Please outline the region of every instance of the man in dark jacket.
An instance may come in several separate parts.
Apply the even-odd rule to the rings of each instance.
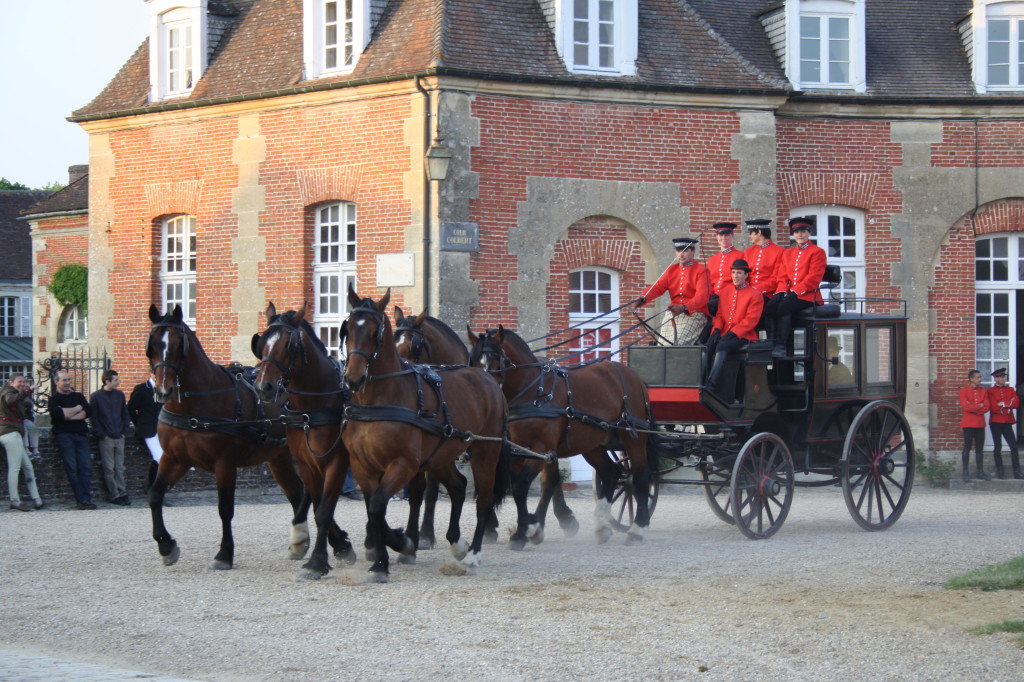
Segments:
[[[118,389],[120,379],[116,370],[108,369],[102,373],[103,387],[90,395],[90,403],[92,410],[91,420],[93,431],[98,440],[104,478],[110,502],[117,505],[126,506],[132,504],[127,494],[124,455],[125,436],[132,430],[124,393]]]
[[[149,469],[147,484],[147,490],[155,479],[162,451],[157,434],[158,418],[163,406],[155,402],[153,388],[156,380],[151,373],[149,380],[135,386],[128,402],[128,414],[135,427],[135,435],[137,439],[144,441],[152,458]]]
[[[86,422],[91,413],[90,406],[82,393],[72,390],[70,376],[67,371],[61,370],[56,373],[55,380],[56,389],[49,398],[49,411],[54,438],[62,457],[67,475],[75,495],[78,510],[96,509],[96,505],[91,502],[91,454],[88,438],[88,428]]]

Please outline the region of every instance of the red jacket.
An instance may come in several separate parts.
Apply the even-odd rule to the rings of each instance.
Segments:
[[[658,280],[643,293],[644,304],[656,299],[667,291],[671,294],[671,305],[686,305],[689,314],[696,312],[708,314],[707,305],[710,294],[710,285],[707,268],[703,265],[693,260],[685,267],[675,263],[669,266]]]
[[[990,423],[1003,423],[1012,424],[1016,423],[1015,412],[1021,403],[1014,387],[1008,384],[1001,387],[996,385],[987,389],[987,399],[990,412]]]
[[[755,289],[747,284],[738,289],[734,286],[727,286],[721,290],[718,311],[714,321],[713,328],[723,334],[731,331],[737,336],[752,341],[757,341],[757,334],[755,328],[760,319],[764,304],[764,297]]]
[[[728,251],[714,254],[708,261],[708,268],[712,294],[720,294],[722,289],[731,284],[731,267],[734,261],[743,257],[744,252],[731,247]]]
[[[773,242],[770,241],[761,246],[750,246],[743,253],[743,257],[748,263],[752,270],[748,279],[748,284],[770,298],[775,293],[777,286],[777,266],[785,250]]]
[[[777,287],[775,293],[794,291],[800,299],[816,303],[822,302],[819,290],[824,275],[827,257],[823,249],[808,241],[803,247],[794,246],[785,250],[777,265],[776,278]]]
[[[982,428],[986,427],[985,415],[989,410],[989,404],[986,389],[982,387],[974,388],[970,386],[966,386],[959,391],[959,401],[963,411],[963,415],[960,426],[964,428]]]

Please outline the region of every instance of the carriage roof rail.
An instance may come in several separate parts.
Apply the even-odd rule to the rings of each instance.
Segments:
[[[874,315],[907,317],[907,303],[905,299],[878,297],[866,297],[838,296],[832,295],[825,301],[839,306],[843,316],[858,315]]]

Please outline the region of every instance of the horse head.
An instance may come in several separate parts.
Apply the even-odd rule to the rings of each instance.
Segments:
[[[429,340],[424,333],[423,325],[427,315],[426,311],[422,312],[415,318],[404,315],[402,309],[396,305],[394,309],[395,319],[394,331],[396,351],[401,358],[417,363],[432,362],[432,353]]]
[[[398,356],[395,352],[390,321],[385,311],[390,298],[390,287],[382,298],[376,302],[370,297],[360,298],[350,282],[348,294],[351,312],[342,326],[342,338],[345,345],[347,359],[344,376],[347,384],[352,391],[357,392],[363,388],[368,378],[371,366],[381,357],[394,358],[394,364],[398,364]]]
[[[280,405],[284,403],[287,397],[286,390],[290,377],[308,363],[305,340],[309,330],[305,320],[308,308],[305,301],[299,310],[278,314],[273,302],[269,302],[265,315],[269,327],[261,334],[254,334],[250,345],[258,362],[254,387],[261,400]]]
[[[147,340],[146,353],[154,379],[154,400],[162,404],[171,400],[175,389],[180,383],[184,366],[189,357],[191,332],[183,320],[183,315],[180,305],[176,305],[172,312],[161,316],[158,308],[152,304],[149,310],[149,318],[153,324]]]
[[[470,342],[471,347],[469,365],[477,366],[492,374],[502,374],[508,366],[508,358],[504,350],[505,330],[499,323],[498,329],[487,329],[480,335],[475,335],[467,324],[467,337]]]

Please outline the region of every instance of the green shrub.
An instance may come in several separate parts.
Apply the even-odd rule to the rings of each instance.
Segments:
[[[57,269],[50,284],[48,289],[62,306],[70,305],[79,307],[83,313],[87,312],[88,300],[88,269],[82,264],[67,264]]]

